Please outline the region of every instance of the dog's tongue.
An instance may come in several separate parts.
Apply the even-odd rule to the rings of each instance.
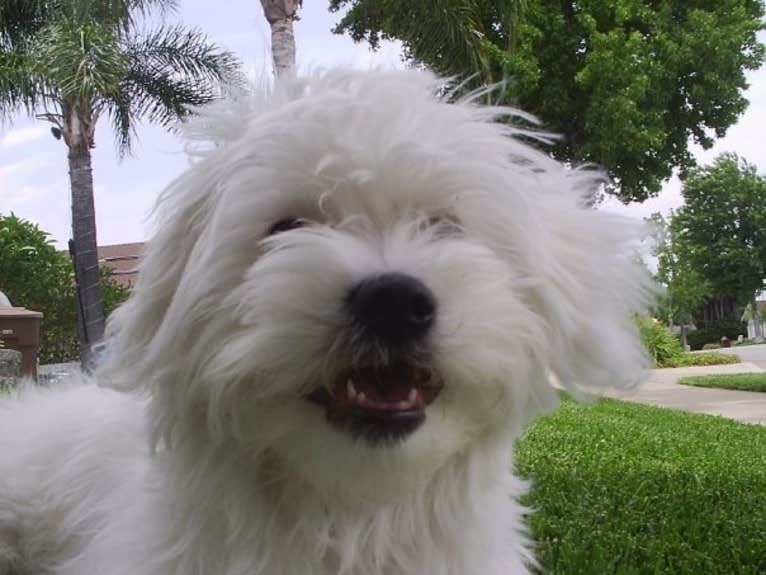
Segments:
[[[366,397],[370,400],[382,402],[397,402],[407,400],[412,385],[402,381],[389,381],[382,384],[363,379],[356,379],[352,381],[357,393],[364,393]]]
[[[403,410],[415,409],[422,407],[422,398],[413,373],[409,369],[401,368],[392,368],[381,371],[366,369],[353,370],[343,388],[339,391],[344,401],[350,404],[372,409]]]

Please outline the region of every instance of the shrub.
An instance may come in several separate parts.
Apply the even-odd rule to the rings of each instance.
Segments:
[[[71,284],[70,291],[56,304],[38,306],[35,310],[44,312],[41,337],[41,348],[39,354],[39,359],[41,364],[79,361],[78,305],[74,283],[73,271],[72,270],[68,280]],[[104,311],[106,317],[120,304],[126,300],[130,290],[112,280],[110,268],[102,267],[101,271],[101,288]],[[61,253],[69,268],[73,267],[68,254]],[[52,310],[56,313],[55,317],[49,319],[48,314]]]
[[[78,311],[73,268],[68,254],[57,250],[47,234],[36,225],[12,214],[7,216],[0,215],[0,252],[3,256],[0,260],[0,286],[14,305],[42,312],[44,316],[41,328],[41,347],[39,355],[41,363],[72,361],[79,359]],[[102,291],[105,313],[109,313],[127,297],[128,290],[110,279],[110,270],[102,269]]]
[[[676,367],[707,366],[738,363],[742,361],[738,356],[731,354],[727,354],[716,352],[708,352],[704,353],[684,353],[667,361],[664,365],[660,366],[669,368]]]
[[[680,343],[676,337],[669,330],[669,329],[656,319],[641,316],[637,316],[636,319],[643,343],[649,353],[657,366],[661,367],[676,358],[682,355],[683,351]]]
[[[702,349],[705,344],[715,343],[719,344],[722,337],[725,336],[733,342],[737,340],[740,334],[747,336],[747,327],[746,323],[738,320],[718,320],[708,322],[703,326],[698,329],[687,334],[687,342],[693,350],[697,350]]]

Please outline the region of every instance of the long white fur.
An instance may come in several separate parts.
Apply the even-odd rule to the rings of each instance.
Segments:
[[[526,422],[556,405],[550,373],[571,390],[630,385],[640,380],[645,362],[631,317],[646,301],[648,281],[631,252],[638,229],[625,219],[581,207],[582,194],[599,183],[598,173],[567,169],[518,139],[520,132],[504,121],[516,111],[482,106],[473,98],[452,104],[439,96],[441,81],[425,71],[334,71],[283,81],[206,109],[188,132],[196,162],[160,198],[158,232],[148,246],[131,299],[114,314],[108,329],[115,342],[110,364],[98,376],[101,386],[82,381],[51,390],[27,389],[0,404],[0,575],[414,575],[525,574],[534,561],[518,499],[525,485],[513,476],[512,445]],[[358,280],[388,270],[414,275],[434,291],[438,304],[437,324],[429,340],[435,365],[447,384],[419,430],[397,446],[370,447],[327,425],[320,408],[300,398],[301,392],[330,380],[354,351],[344,336],[343,296]],[[446,213],[459,221],[464,233],[443,238],[423,224],[427,218]],[[264,240],[274,221],[295,215],[318,223]]]

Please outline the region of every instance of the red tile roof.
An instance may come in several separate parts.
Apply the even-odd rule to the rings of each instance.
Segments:
[[[97,250],[100,265],[105,265],[112,269],[112,278],[117,282],[127,287],[131,287],[135,284],[138,274],[137,267],[144,247],[144,243],[139,242],[137,243],[118,244],[102,246],[98,246]]]

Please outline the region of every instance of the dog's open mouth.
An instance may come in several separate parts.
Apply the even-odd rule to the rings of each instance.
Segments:
[[[355,436],[376,444],[400,440],[416,430],[425,420],[425,410],[438,396],[443,386],[442,380],[433,370],[406,364],[399,364],[384,368],[365,367],[347,370],[338,377],[331,389],[322,387],[314,390],[307,399],[325,408],[328,421],[333,425]]]

